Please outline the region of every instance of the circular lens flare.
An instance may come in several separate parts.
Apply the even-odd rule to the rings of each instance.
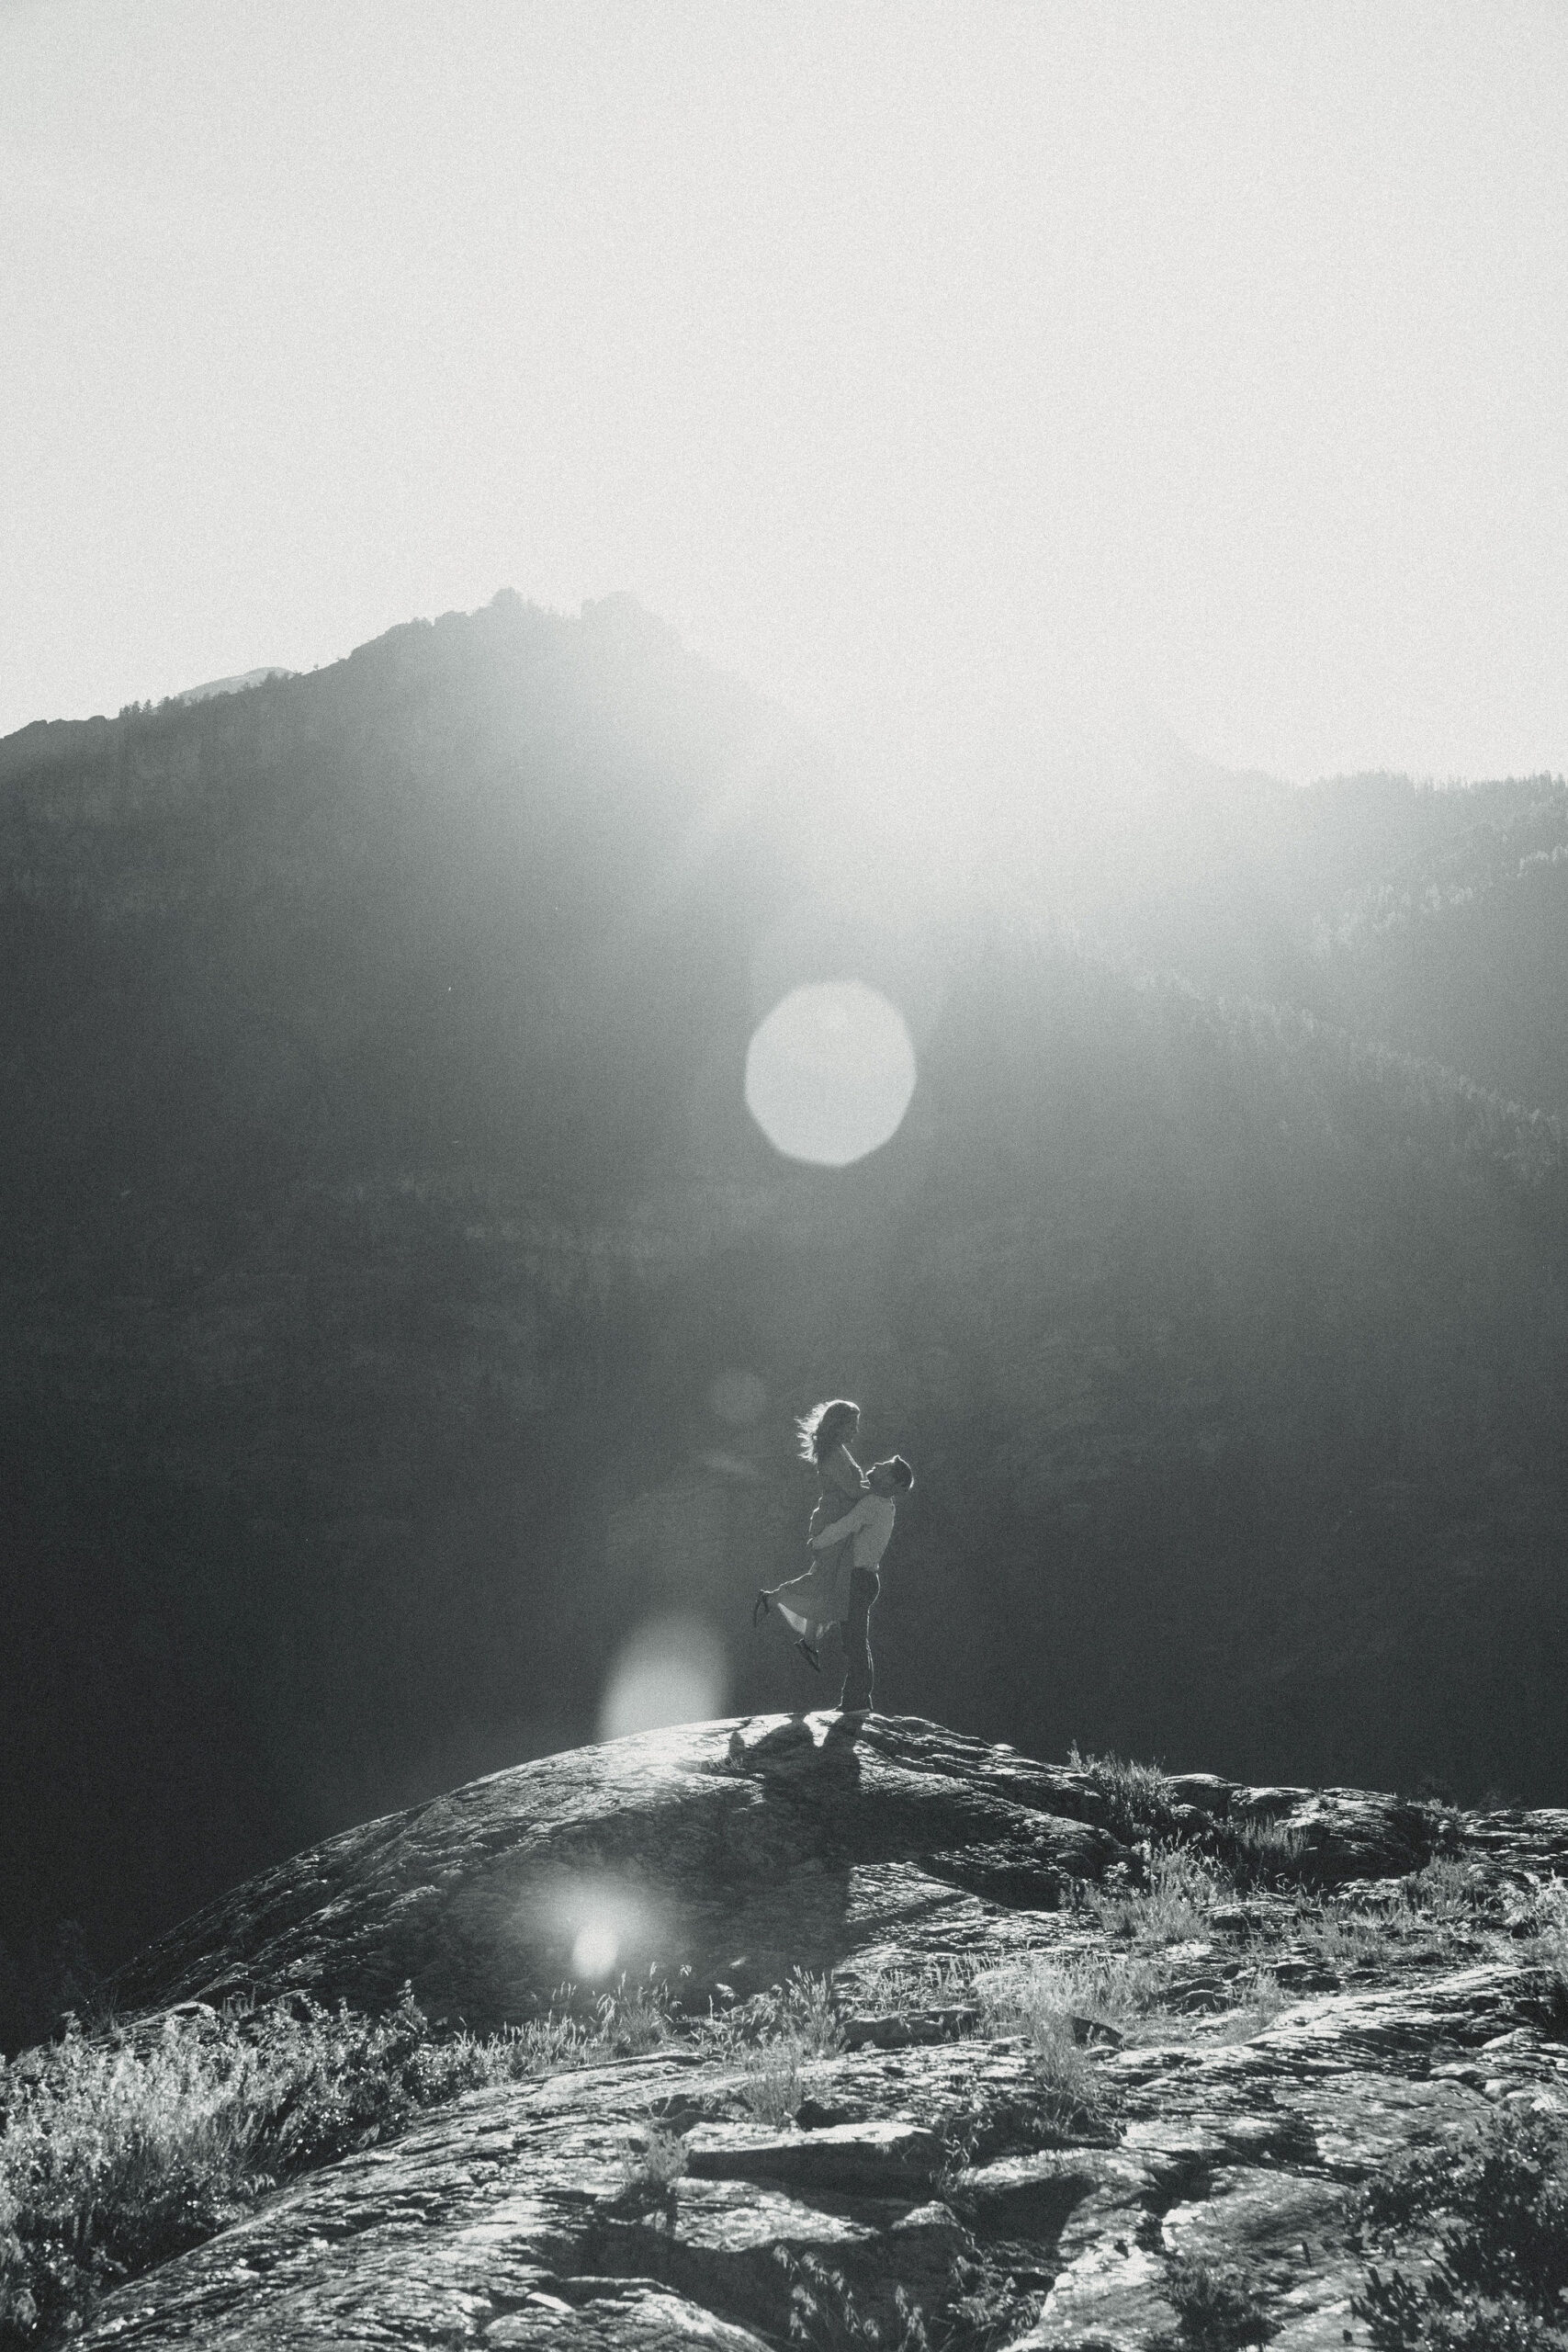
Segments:
[[[595,1979],[607,1975],[615,1964],[619,1949],[617,1934],[608,1924],[590,1921],[580,1930],[573,1943],[571,1961],[572,1973],[578,1977]]]
[[[846,1167],[888,1142],[902,1123],[917,1081],[915,1051],[902,1015],[887,998],[862,982],[822,982],[795,988],[761,1022],[749,1045],[745,1073],[745,1099],[750,1114],[773,1147],[786,1157],[821,1166]]]

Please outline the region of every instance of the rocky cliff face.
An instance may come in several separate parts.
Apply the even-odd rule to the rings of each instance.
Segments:
[[[93,2346],[746,2346],[885,2342],[1078,2348],[1207,2342],[1192,2297],[1219,2281],[1232,2299],[1233,2340],[1316,2352],[1368,2340],[1351,2301],[1364,2274],[1347,2226],[1357,2188],[1408,2149],[1437,2149],[1496,2110],[1568,2108],[1568,2023],[1561,1983],[1522,1931],[1568,1865],[1568,1813],[1455,1815],[1360,1792],[1246,1788],[1201,1774],[1157,1789],[1153,1846],[1102,1773],[1040,1764],[912,1719],[790,1717],[699,1725],[545,1759],[327,1843],[217,1904],[145,1953],[120,1980],[128,2008],[291,1988],[374,2002],[408,1976],[432,2008],[477,2022],[517,2017],[557,1983],[587,1928],[622,1967],[677,1973],[697,2011],[802,1969],[833,1972],[834,2022],[770,2085],[755,2053],[715,2030],[677,2032],[643,2055],[468,2096],[391,2144],[341,2160],[265,2203],[254,2217],[113,2296],[84,2341]],[[1026,1988],[1136,1975],[1149,1997],[1043,2018]],[[1270,1864],[1224,1886],[1220,1852]]]

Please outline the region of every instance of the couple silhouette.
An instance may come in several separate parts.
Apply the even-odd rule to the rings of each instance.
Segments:
[[[795,1636],[795,1645],[814,1670],[820,1673],[822,1639],[829,1628],[838,1628],[848,1661],[839,1704],[841,1713],[864,1714],[872,1709],[874,1670],[870,1642],[870,1615],[880,1590],[879,1566],[892,1534],[898,1498],[913,1486],[913,1469],[897,1453],[863,1471],[849,1449],[860,1425],[860,1407],[840,1397],[818,1404],[797,1422],[800,1453],[817,1468],[820,1487],[807,1532],[813,1562],[803,1574],[776,1587],[758,1590],[752,1623],[774,1613]]]

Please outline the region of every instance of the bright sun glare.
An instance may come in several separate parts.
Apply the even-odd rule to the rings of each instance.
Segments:
[[[745,1099],[750,1114],[774,1148],[786,1157],[823,1166],[843,1168],[886,1144],[901,1125],[916,1085],[916,1056],[904,1018],[886,996],[859,981],[812,983],[794,989],[761,1023],[750,1039],[745,1069]]]

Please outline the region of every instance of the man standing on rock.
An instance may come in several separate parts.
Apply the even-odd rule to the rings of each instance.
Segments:
[[[853,1545],[848,1614],[841,1630],[849,1663],[840,1702],[840,1713],[860,1714],[872,1711],[873,1663],[869,1640],[869,1614],[880,1592],[879,1564],[893,1532],[897,1496],[913,1488],[913,1472],[908,1461],[897,1454],[874,1464],[869,1474],[869,1490],[849,1511],[809,1539],[813,1549],[824,1549],[852,1534]]]

